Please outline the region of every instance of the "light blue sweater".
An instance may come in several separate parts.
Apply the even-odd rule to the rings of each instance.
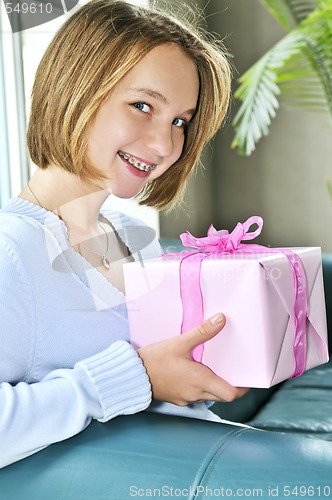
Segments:
[[[203,404],[180,407],[167,403],[151,402],[151,388],[147,374],[139,358],[129,342],[125,296],[111,284],[78,253],[69,245],[65,224],[56,215],[22,199],[13,198],[0,213],[0,468],[39,450],[50,444],[70,437],[84,429],[94,419],[105,422],[119,415],[136,413],[145,409],[219,421]],[[149,258],[160,255],[160,246],[156,239],[146,246],[143,240],[145,232],[138,229],[145,224],[118,212],[104,211],[102,215],[109,220],[133,254],[135,260]]]

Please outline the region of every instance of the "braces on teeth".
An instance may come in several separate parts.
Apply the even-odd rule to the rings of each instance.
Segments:
[[[145,171],[151,171],[155,169],[157,165],[146,165],[143,163],[141,163],[136,160],[129,155],[119,151],[118,154],[131,164],[140,170]]]

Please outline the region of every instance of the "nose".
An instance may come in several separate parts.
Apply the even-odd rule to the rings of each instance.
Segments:
[[[166,158],[172,156],[175,148],[173,133],[173,127],[167,124],[152,127],[149,131],[146,138],[146,144],[149,149],[155,154],[162,158]]]

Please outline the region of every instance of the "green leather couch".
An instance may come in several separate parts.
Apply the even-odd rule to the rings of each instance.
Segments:
[[[119,417],[106,424],[94,422],[82,433],[66,441],[53,445],[30,457],[0,470],[0,500],[124,500],[134,498],[178,498],[199,499],[229,497],[332,498],[332,362],[307,372],[301,377],[290,380],[271,389],[252,390],[244,397],[233,403],[213,405],[212,409],[223,418],[249,423],[253,428],[147,413]],[[332,255],[323,255],[323,267],[329,334],[332,330]]]

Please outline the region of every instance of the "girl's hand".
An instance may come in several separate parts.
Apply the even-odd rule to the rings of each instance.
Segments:
[[[193,329],[183,334],[164,341],[158,342],[141,348],[137,351],[147,371],[152,387],[153,399],[170,402],[182,406],[195,402],[199,402],[207,400],[230,402],[246,394],[249,389],[234,387],[216,375],[207,367],[193,360],[191,356],[191,350],[196,346],[216,336],[225,325],[225,315],[217,314]]]

